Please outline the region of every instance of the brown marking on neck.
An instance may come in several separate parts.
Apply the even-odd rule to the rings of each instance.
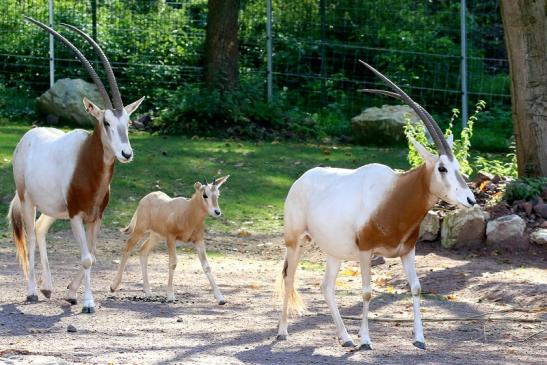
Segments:
[[[68,191],[67,200],[67,204],[69,216],[71,218],[78,214],[82,214],[82,217],[85,223],[93,222],[102,217],[104,210],[108,204],[110,184],[114,170],[114,160],[111,162],[105,162],[103,146],[100,135],[100,127],[97,125],[94,130],[87,138],[84,142],[79,152],[76,165]]]
[[[434,203],[429,190],[432,170],[424,164],[413,170],[400,174],[390,191],[358,233],[356,243],[361,251],[370,250],[379,247],[384,247],[390,249],[395,249],[404,242],[404,249],[399,254],[404,255],[415,246],[421,221]]]

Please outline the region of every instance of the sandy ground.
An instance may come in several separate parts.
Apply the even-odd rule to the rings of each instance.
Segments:
[[[167,254],[161,246],[150,257],[149,273],[152,289],[158,296],[151,301],[142,297],[140,269],[137,256],[131,256],[120,290],[112,295],[108,289],[114,274],[121,244],[120,233],[103,230],[92,281],[97,309],[96,314],[80,314],[81,304],[71,306],[63,300],[66,286],[78,269],[78,251],[69,231],[49,234],[48,250],[55,291],[49,301],[40,296],[40,303],[24,304],[26,286],[15,258],[13,245],[8,238],[0,239],[0,363],[158,364],[162,363],[209,364],[330,364],[341,363],[408,364],[412,363],[455,364],[545,363],[547,356],[547,264],[546,249],[535,248],[516,256],[491,250],[456,252],[445,250],[434,244],[419,244],[417,266],[424,294],[422,305],[424,318],[466,318],[479,315],[479,320],[463,321],[424,322],[427,350],[423,351],[412,346],[412,322],[383,322],[388,318],[411,319],[411,301],[399,260],[391,259],[373,269],[373,296],[370,329],[374,350],[356,351],[338,345],[332,320],[319,288],[323,272],[323,255],[311,246],[307,248],[298,274],[301,293],[308,306],[306,315],[290,319],[288,342],[275,342],[279,303],[275,296],[274,283],[281,269],[283,250],[280,235],[244,237],[207,233],[211,267],[228,302],[224,307],[217,304],[196,256],[188,246],[181,245],[175,278],[176,302],[166,304]],[[337,300],[343,316],[359,316],[361,311],[360,278],[356,263],[346,263],[342,267],[337,284]],[[359,321],[346,319],[346,325],[356,344]],[[540,309],[534,312],[511,311],[515,308]],[[77,332],[66,332],[69,325],[76,326]]]

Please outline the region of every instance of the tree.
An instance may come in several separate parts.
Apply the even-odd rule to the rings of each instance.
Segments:
[[[222,91],[230,90],[237,86],[239,77],[238,68],[238,21],[240,6],[240,0],[208,0],[208,9],[205,46],[205,83],[208,88]]]
[[[547,18],[545,14],[547,7],[546,0],[501,0],[501,10],[510,69],[513,121],[516,138],[518,172],[520,176],[547,176],[547,42]]]

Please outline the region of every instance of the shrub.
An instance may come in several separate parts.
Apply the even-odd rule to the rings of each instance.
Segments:
[[[459,139],[454,139],[453,148],[453,152],[460,165],[460,171],[466,175],[470,175],[473,171],[469,163],[470,150],[474,124],[479,114],[485,108],[485,101],[479,100],[476,105],[474,113],[469,118],[466,127],[461,131]],[[405,134],[409,140],[409,147],[408,160],[411,166],[415,167],[419,165],[423,162],[421,157],[410,142],[410,137],[424,145],[430,152],[435,153],[435,149],[430,146],[427,140],[425,132],[425,126],[421,123],[415,124],[407,123],[404,128]],[[445,137],[453,134],[453,123],[455,119],[459,114],[458,109],[453,109],[451,118],[448,127],[445,132]]]
[[[511,203],[517,200],[528,200],[533,198],[541,194],[544,189],[547,189],[547,177],[538,177],[536,178],[523,178],[515,180],[507,184],[505,190],[504,195],[504,199]]]
[[[285,108],[284,99],[282,95],[271,104],[265,101],[261,86],[251,82],[242,82],[238,89],[228,92],[222,93],[216,90],[210,90],[193,85],[180,88],[171,94],[167,100],[167,107],[160,111],[156,124],[157,128],[163,133],[222,137],[231,136],[247,138],[269,139],[276,138],[314,138],[319,136],[320,130],[315,119],[310,114],[300,111],[297,107]]]

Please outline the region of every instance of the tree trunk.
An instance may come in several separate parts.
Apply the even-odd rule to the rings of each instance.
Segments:
[[[205,78],[206,86],[211,89],[216,89],[222,92],[233,89],[237,85],[239,76],[238,71],[238,20],[240,5],[240,0],[208,0],[208,9],[205,46]]]
[[[547,176],[547,29],[547,0],[501,0],[501,10],[510,69],[513,121],[516,138],[518,169],[519,176]]]

